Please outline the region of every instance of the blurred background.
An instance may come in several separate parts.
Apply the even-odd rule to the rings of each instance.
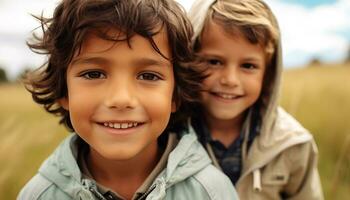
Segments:
[[[281,105],[304,125],[314,136],[319,149],[319,168],[326,199],[347,199],[350,195],[350,48],[350,0],[266,0],[277,17],[281,28],[285,71],[284,69],[281,99]],[[26,46],[25,41],[30,38],[32,31],[40,25],[30,14],[50,16],[58,0],[0,0],[0,162],[0,199],[15,199],[19,190],[36,172],[41,163],[68,133],[64,128],[58,125],[58,119],[48,114],[41,108],[32,102],[30,95],[16,79],[25,71],[36,68],[42,64],[46,58],[31,52]],[[193,0],[178,0],[188,11]]]

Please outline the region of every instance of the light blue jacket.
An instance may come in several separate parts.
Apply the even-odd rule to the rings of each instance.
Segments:
[[[195,200],[233,200],[238,199],[235,189],[228,178],[211,164],[210,158],[193,133],[188,133],[183,136],[174,150],[170,153],[166,167],[158,176],[154,181],[151,187],[153,190],[149,193],[145,199],[150,200],[171,199],[184,200],[188,199]],[[82,179],[82,175],[77,163],[77,156],[73,155],[72,146],[78,138],[75,133],[67,138],[41,166],[38,173],[31,179],[21,191],[17,198],[19,200],[35,200],[39,199],[50,200],[69,200],[73,199],[80,200],[80,199],[87,200],[104,199],[104,197],[97,192],[96,182],[86,179]]]

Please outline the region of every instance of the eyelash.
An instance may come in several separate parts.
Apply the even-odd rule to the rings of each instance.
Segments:
[[[137,76],[138,78],[138,79],[142,80],[151,81],[155,81],[162,80],[162,77],[161,79],[160,75],[157,74],[152,72],[144,72],[142,73]]]
[[[106,78],[106,76],[103,72],[97,71],[86,71],[82,73],[79,76],[89,80],[98,79],[102,79]],[[137,77],[137,79],[141,80],[150,81],[155,81],[162,80],[161,76],[155,73],[151,72],[142,72],[144,73],[140,73]]]
[[[242,68],[250,70],[255,69],[259,68],[258,67],[257,65],[250,63],[244,63],[240,66],[242,66]]]
[[[206,64],[209,66],[213,67],[217,67],[218,65],[222,65],[222,62],[218,59],[213,59],[215,58],[211,59],[206,59]]]
[[[86,79],[90,80],[95,79],[99,79],[106,78],[106,76],[103,72],[97,71],[86,71],[82,73],[81,74],[80,76]],[[91,75],[98,75],[98,77],[94,76],[96,77],[91,77]],[[103,75],[103,77],[100,76]]]

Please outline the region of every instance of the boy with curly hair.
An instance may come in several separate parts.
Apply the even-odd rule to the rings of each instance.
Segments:
[[[185,66],[192,61],[192,56],[190,42],[192,34],[190,23],[184,13],[174,1],[160,0],[63,0],[57,7],[52,18],[40,18],[43,30],[43,38],[36,37],[37,42],[28,45],[35,51],[49,55],[48,63],[38,70],[27,76],[26,86],[37,103],[42,104],[48,112],[61,116],[61,121],[73,132],[43,164],[38,172],[22,190],[17,199],[97,199],[101,200],[122,199],[219,199],[236,198],[235,190],[227,177],[213,166],[208,156],[191,129],[186,128],[187,109],[189,102],[196,100],[200,80],[202,75],[198,72]]]

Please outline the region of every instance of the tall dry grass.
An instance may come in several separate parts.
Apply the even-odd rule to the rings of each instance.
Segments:
[[[0,85],[0,158],[1,162],[0,169],[0,199],[15,199],[20,188],[35,174],[41,163],[56,146],[66,133],[64,129],[58,125],[56,118],[48,114],[31,100],[29,93],[25,91],[21,85]]]
[[[350,196],[350,101],[350,64],[345,65],[323,66],[313,66],[306,68],[290,70],[286,71],[283,78],[281,102],[282,106],[302,123],[313,135],[318,145],[319,151],[319,169],[326,199],[343,199]]]

